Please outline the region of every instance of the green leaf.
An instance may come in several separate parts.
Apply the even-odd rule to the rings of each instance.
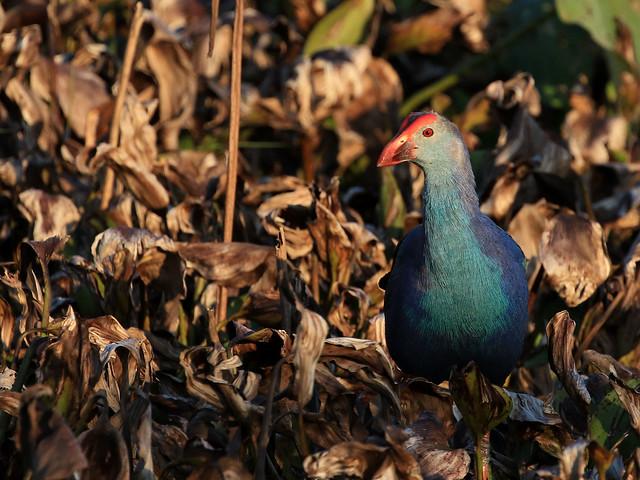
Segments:
[[[344,46],[356,45],[360,42],[366,27],[373,13],[375,5],[375,0],[346,0],[318,21],[308,36],[304,48],[304,54],[311,55],[322,50]]]
[[[590,408],[589,437],[599,445],[609,449],[616,445],[625,435],[631,431],[631,422],[628,414],[614,389],[610,389],[608,393],[597,403]],[[621,450],[626,450],[626,444]],[[632,438],[636,435],[631,433]]]
[[[640,51],[640,0],[556,0],[556,5],[559,17],[565,22],[578,24],[587,30],[598,44],[608,50],[615,50],[617,37],[617,29],[616,20],[624,24],[630,31],[637,58]]]
[[[487,433],[506,419],[512,408],[512,400],[503,388],[493,385],[484,377],[475,363],[470,363],[461,371],[454,372],[450,380],[450,387],[452,395],[467,425],[477,437]]]

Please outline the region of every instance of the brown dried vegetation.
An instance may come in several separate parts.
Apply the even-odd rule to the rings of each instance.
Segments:
[[[640,84],[632,31],[619,21],[615,49],[607,52],[614,97],[591,94],[588,77],[574,75],[564,110],[553,103],[531,74],[479,72],[452,63],[450,58],[471,53],[486,61],[502,28],[491,24],[486,1],[397,2],[365,0],[334,2],[291,0],[284,9],[252,1],[245,11],[238,190],[232,243],[222,243],[224,199],[228,184],[225,147],[229,128],[233,2],[222,2],[212,55],[208,57],[209,3],[195,0],[151,1],[143,12],[129,81],[118,85],[134,5],[129,2],[28,0],[3,4],[0,10],[0,468],[3,478],[175,478],[206,479],[289,478],[462,479],[471,476],[472,435],[494,427],[492,464],[496,478],[611,478],[634,478],[640,474],[640,144],[638,138]],[[395,242],[420,219],[420,176],[414,167],[376,172],[374,159],[397,126],[404,101],[443,74],[422,99],[457,122],[471,150],[483,210],[513,235],[527,256],[530,291],[530,331],[522,360],[503,389],[476,377],[472,366],[442,386],[402,374],[388,355],[384,339],[383,293],[377,285],[390,268]],[[229,305],[223,322],[217,314],[220,286],[228,289]],[[111,197],[102,199],[104,178],[115,175]],[[117,91],[124,95],[121,116],[113,122]],[[468,84],[457,86],[461,73],[469,73]]]

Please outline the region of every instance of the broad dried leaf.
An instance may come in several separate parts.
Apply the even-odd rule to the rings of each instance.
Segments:
[[[23,120],[26,124],[35,129],[41,129],[37,138],[37,143],[40,148],[45,151],[51,150],[58,140],[57,125],[52,125],[52,119],[48,112],[45,102],[21,81],[16,76],[8,81],[4,90],[8,98],[9,98],[18,105]]]
[[[442,425],[435,417],[428,413],[423,413],[417,420],[404,430],[408,438],[404,442],[404,447],[415,457],[419,464],[422,476],[426,480],[463,480],[469,472],[470,456],[464,449],[450,449],[448,442],[448,437]]]
[[[175,41],[171,41],[165,36],[154,40],[145,48],[144,57],[158,84],[158,94],[163,146],[168,150],[179,150],[178,138],[180,130],[190,121],[195,107],[197,80],[192,62],[184,48]]]
[[[153,234],[147,230],[133,228],[118,227],[108,229],[97,235],[94,240],[91,249],[94,263],[98,271],[117,280],[129,280],[135,271],[135,266],[148,250],[155,248],[168,252],[177,252],[177,248],[172,240],[167,237]]]
[[[15,370],[5,366],[3,370],[0,373],[0,391],[12,390],[11,389],[14,383],[16,374]]]
[[[19,449],[26,460],[34,478],[38,479],[51,478],[66,478],[87,467],[87,461],[78,442],[73,433],[60,414],[51,407],[53,394],[49,387],[37,384],[22,392],[16,440]]]
[[[148,124],[155,111],[157,102],[152,102],[144,106],[134,95],[129,95],[126,99],[122,113],[120,127],[121,133],[119,147],[103,144],[99,145],[96,156],[108,158],[111,165],[136,199],[151,209],[161,209],[167,207],[169,203],[169,194],[153,172],[157,157],[156,136],[155,129]]]
[[[65,237],[72,232],[81,217],[80,213],[72,200],[63,195],[51,195],[41,190],[35,189],[24,190],[19,195],[20,202],[18,207],[27,220],[33,223],[33,240],[44,240],[53,236]]]
[[[43,58],[32,70],[30,79],[33,90],[43,99],[50,102],[55,97],[70,127],[77,136],[84,138],[87,131],[87,118],[93,111],[98,117],[102,113],[102,125],[98,127],[97,133],[105,133],[108,115],[112,113],[112,99],[107,90],[104,80],[91,70],[67,63],[59,64]],[[50,88],[54,89],[53,95]]]
[[[567,141],[570,151],[573,156],[573,169],[582,174],[590,164],[601,164],[609,162],[610,156],[609,151],[624,150],[628,131],[628,122],[621,116],[606,116],[604,111],[596,111],[593,100],[589,97],[580,93],[574,93],[571,98],[572,109],[566,116],[562,131],[564,137]]]
[[[128,480],[130,476],[129,456],[125,442],[120,432],[110,424],[107,418],[103,416],[93,428],[82,433],[77,437],[88,462],[88,467],[81,476],[82,479],[112,480]]]
[[[180,255],[186,262],[188,268],[194,270],[206,279],[228,287],[242,288],[251,285],[253,290],[270,290],[275,284],[275,252],[273,248],[265,246],[239,242],[223,243],[202,243],[193,242],[176,244]]]
[[[571,397],[582,404],[588,405],[591,401],[591,396],[587,389],[585,379],[576,369],[574,357],[572,352],[575,340],[573,333],[575,329],[575,323],[570,317],[568,311],[560,311],[548,323],[546,329],[549,346],[549,361],[552,369],[558,377]]]
[[[544,198],[533,204],[527,204],[523,206],[513,218],[509,224],[508,232],[513,238],[522,250],[526,258],[530,259],[539,255],[539,250],[541,239],[549,220],[558,212],[559,208],[558,206],[548,203]]]
[[[305,406],[310,400],[312,396],[314,383],[316,365],[319,359],[323,349],[324,341],[328,333],[328,327],[327,323],[320,315],[305,308],[301,305],[296,305],[301,314],[301,318],[297,330],[292,352],[293,356],[293,363],[296,371],[295,376],[294,390],[301,408]]]
[[[587,300],[608,277],[611,270],[611,263],[608,257],[602,229],[599,223],[591,221],[576,215],[571,212],[563,211],[549,221],[542,235],[540,247],[540,258],[551,285],[570,307],[576,306]]]

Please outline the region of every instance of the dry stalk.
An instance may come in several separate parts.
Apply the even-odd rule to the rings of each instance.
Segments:
[[[130,29],[130,33],[126,47],[123,65],[119,81],[119,85],[111,124],[109,142],[112,146],[117,147],[119,141],[120,125],[121,116],[123,107],[132,69],[135,52],[142,25],[144,21],[142,3],[137,1]],[[114,171],[108,166],[103,186],[101,202],[101,209],[105,211],[108,207],[112,197],[114,188],[115,176]]]
[[[224,216],[224,223],[223,242],[232,242],[233,225],[237,177],[239,142],[241,87],[242,48],[244,13],[244,0],[237,0],[234,20],[232,46],[231,85],[230,98],[230,129],[229,133],[227,179]],[[218,326],[225,325],[228,295],[227,288],[220,286],[218,298]]]
[[[215,41],[215,35],[216,29],[219,13],[219,0],[211,0],[211,17],[210,21],[209,42],[208,57],[211,58],[213,54]]]

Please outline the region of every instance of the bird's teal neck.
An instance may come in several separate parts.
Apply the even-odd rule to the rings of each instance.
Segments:
[[[425,183],[423,193],[423,199],[425,238],[425,258],[434,279],[442,286],[465,275],[464,267],[473,265],[477,257],[482,255],[476,238],[472,230],[472,221],[479,212],[478,199],[475,189],[474,177],[467,160],[460,168],[437,171],[432,170],[425,173]]]

